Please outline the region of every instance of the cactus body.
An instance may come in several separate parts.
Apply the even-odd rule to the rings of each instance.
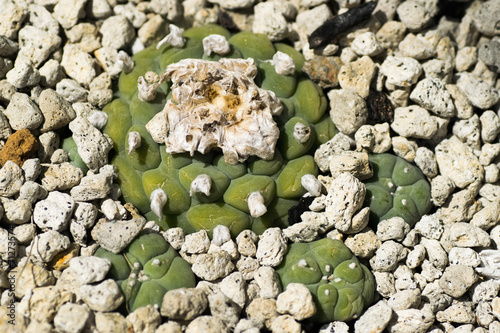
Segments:
[[[164,294],[169,290],[180,288],[193,288],[197,284],[190,266],[160,235],[152,233],[142,233],[120,254],[115,254],[99,247],[94,256],[110,259],[112,265],[108,275],[119,284],[125,297],[127,312],[131,312],[138,308],[149,304],[161,307]]]
[[[316,305],[316,314],[310,319],[315,322],[324,323],[334,321],[347,321],[359,316],[366,307],[370,305],[373,299],[375,287],[374,277],[370,272],[351,252],[341,241],[328,238],[309,243],[295,243],[291,245],[283,261],[276,269],[284,290],[289,283],[302,283],[310,290]]]
[[[373,167],[374,174],[372,178],[364,181],[366,188],[365,206],[370,207],[370,222],[375,229],[378,222],[384,220],[394,217],[402,217],[406,222],[412,226],[425,214],[429,211],[432,205],[431,200],[430,186],[420,169],[402,158],[389,154],[379,154],[368,156]]]
[[[219,223],[228,226],[233,237],[246,228],[261,233],[270,226],[287,226],[287,212],[306,191],[301,185],[300,178],[307,173],[317,175],[318,171],[310,153],[316,147],[332,138],[338,132],[325,111],[327,103],[322,90],[300,74],[304,60],[301,54],[285,44],[272,44],[264,35],[242,32],[232,35],[218,25],[188,29],[184,34],[187,43],[181,49],[166,45],[157,49],[153,46],[133,56],[135,66],[132,72],[120,76],[115,100],[103,109],[109,115],[109,120],[103,131],[113,139],[115,153],[112,162],[117,168],[124,200],[131,203],[150,219],[156,220],[162,228],[181,227],[188,233],[206,229],[211,237],[211,229]],[[165,145],[156,143],[144,127],[163,107],[172,96],[169,81],[161,85],[154,100],[145,103],[138,98],[137,80],[149,70],[161,75],[167,66],[187,58],[194,58],[217,61],[221,56],[213,53],[209,56],[203,52],[202,39],[211,34],[224,35],[231,46],[231,52],[224,57],[244,58],[253,57],[259,70],[254,82],[261,88],[273,91],[283,106],[282,115],[273,118],[281,132],[272,160],[263,160],[254,156],[244,162],[233,165],[225,161],[220,150],[213,149],[208,153],[180,153],[168,154]],[[296,69],[292,75],[277,74],[274,67],[269,61],[278,50],[294,58]],[[150,193],[159,187],[169,197],[163,208],[161,220],[150,211]],[[256,191],[262,194],[267,211],[263,216],[251,217],[247,204],[248,195]],[[190,193],[191,183],[198,175],[208,175],[212,181],[209,195],[200,192]],[[310,129],[310,137],[300,143],[294,136],[294,126],[298,121]],[[130,153],[127,138],[131,131],[140,133],[141,145]]]

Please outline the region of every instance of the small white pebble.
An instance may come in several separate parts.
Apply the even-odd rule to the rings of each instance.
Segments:
[[[298,261],[297,265],[301,267],[307,267],[307,263],[305,259],[302,259]]]
[[[301,177],[301,185],[312,195],[316,197],[320,196],[321,194],[322,185],[321,183],[314,175],[310,174],[307,174]]]
[[[159,266],[160,264],[160,260],[158,259],[154,259],[152,263],[153,266]]]
[[[331,266],[329,265],[325,265],[325,270],[326,272],[330,272],[331,268]]]
[[[172,24],[169,25],[170,33],[157,44],[156,48],[159,49],[163,44],[168,43],[174,47],[177,48],[182,48],[185,44],[185,40],[183,36],[184,30]]]
[[[259,217],[263,215],[267,212],[267,209],[264,203],[264,199],[261,193],[257,191],[256,192],[252,192],[249,196],[247,200],[250,213],[251,216],[255,218]]]
[[[309,138],[311,133],[311,129],[305,125],[299,122],[297,122],[294,127],[294,131],[293,135],[296,140],[301,143],[306,143]]]
[[[134,265],[134,268],[138,269],[140,266],[141,265],[137,262],[135,263],[134,263],[133,267]]]
[[[136,284],[136,280],[129,280],[128,285],[132,287],[133,286]]]
[[[128,152],[129,154],[133,151],[141,146],[141,137],[139,133],[135,131],[133,131],[129,133],[128,139],[128,143],[129,147]]]
[[[164,206],[167,202],[168,198],[166,194],[162,189],[158,188],[151,193],[150,197],[151,205],[150,204],[151,209],[155,215],[157,215],[160,220],[163,216],[162,210]]]
[[[212,185],[212,181],[210,177],[206,174],[200,174],[191,182],[190,189],[190,196],[193,196],[193,194],[198,193],[202,193],[209,197],[210,193],[210,190]]]
[[[338,283],[343,279],[340,278],[335,278],[334,281]]]
[[[216,53],[220,55],[225,55],[230,52],[230,44],[229,44],[224,36],[216,34],[213,34],[208,36],[203,39],[203,43],[204,53],[205,53],[210,56],[212,52]]]
[[[102,111],[96,111],[91,114],[91,115],[87,117],[87,120],[96,128],[100,130],[101,129],[105,126],[108,120],[108,114]]]
[[[295,63],[293,59],[288,55],[280,51],[279,51],[274,54],[272,62],[274,63],[276,73],[277,73],[281,75],[291,75],[294,73],[295,69]]]
[[[407,200],[406,199],[402,199],[401,204],[402,202],[402,205],[406,206],[407,204]]]
[[[329,296],[328,295],[330,294],[330,290],[329,289],[325,289],[325,295]]]
[[[352,269],[356,268],[356,263],[353,262],[348,265],[350,269]]]

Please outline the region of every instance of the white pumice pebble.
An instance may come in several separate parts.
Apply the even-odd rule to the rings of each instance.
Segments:
[[[216,34],[212,34],[204,38],[202,42],[203,44],[204,53],[205,53],[210,56],[212,52],[217,54],[220,55],[225,55],[230,52],[231,48],[230,45],[224,36]]]
[[[255,18],[251,27],[250,26],[252,32],[266,35],[271,41],[278,41],[287,38],[291,33],[291,26],[287,21],[282,9],[284,7],[283,3],[272,1],[267,2],[259,2],[254,7]]]
[[[359,55],[362,56],[366,55],[371,57],[379,54],[383,51],[383,47],[378,41],[374,33],[372,32],[366,32],[362,33],[355,37],[351,44],[351,49]]]
[[[311,134],[311,129],[305,125],[300,122],[297,122],[294,127],[294,130],[293,135],[296,140],[301,143],[303,143],[307,142]]]
[[[316,312],[316,307],[309,289],[304,285],[300,283],[289,283],[287,286],[285,291],[278,295],[276,303],[278,313],[292,315],[297,320],[303,320],[312,317]]]
[[[191,182],[190,189],[190,196],[192,196],[196,193],[202,193],[207,196],[209,196],[212,184],[212,180],[211,177],[206,174],[200,174]]]
[[[75,202],[71,196],[65,193],[55,191],[51,191],[45,200],[40,201],[35,205],[33,213],[34,221],[41,229],[45,231],[49,230],[62,231],[67,229],[69,221],[75,207]]]
[[[407,57],[400,57],[388,56],[381,65],[380,69],[381,73],[387,77],[387,84],[393,85],[399,87],[409,87],[417,82],[418,78],[422,72],[422,67],[417,60]]]
[[[87,120],[96,128],[100,130],[106,125],[108,120],[108,114],[102,111],[95,111],[87,117]]]
[[[259,263],[264,266],[268,266],[275,267],[279,265],[282,261],[287,249],[287,243],[284,237],[282,230],[279,228],[268,228],[261,236],[257,248],[256,257]]]
[[[212,243],[218,246],[220,246],[227,242],[231,240],[231,238],[230,231],[228,227],[223,225],[218,225],[213,229],[212,234]]]
[[[292,57],[291,57],[285,53],[279,51],[274,54],[272,62],[273,62],[275,69],[276,73],[280,74],[281,75],[292,75],[295,71],[295,62]]]
[[[167,194],[161,189],[159,188],[151,192],[150,197],[151,207],[150,207],[154,214],[160,219],[163,217],[163,208],[167,202],[168,198]]]
[[[202,230],[195,233],[189,234],[185,236],[184,242],[181,248],[181,252],[185,252],[189,254],[195,254],[206,253],[210,246],[210,240],[206,231]]]
[[[320,195],[322,190],[322,186],[321,182],[313,175],[311,174],[307,174],[301,177],[301,184],[312,196],[316,196],[316,197]]]
[[[182,48],[185,44],[185,38],[183,37],[184,29],[177,27],[176,25],[170,24],[169,27],[170,31],[168,35],[159,42],[155,48],[160,49],[162,45],[166,44],[167,43],[171,45],[176,48]]]
[[[435,135],[438,129],[438,125],[435,116],[433,116],[424,108],[417,105],[410,105],[412,106],[396,108],[394,112],[394,121],[391,125],[391,128],[400,135],[406,138],[431,139]]]
[[[251,216],[255,218],[264,215],[267,211],[267,207],[266,207],[264,202],[264,198],[260,192],[256,191],[257,192],[251,192],[247,199],[248,206],[250,213]]]
[[[457,137],[469,147],[475,150],[479,150],[481,146],[480,124],[480,120],[477,113],[470,118],[458,121],[454,124],[453,129],[453,134]]]

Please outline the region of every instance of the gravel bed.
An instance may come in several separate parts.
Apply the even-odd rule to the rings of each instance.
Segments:
[[[365,3],[359,0],[274,0],[270,1],[236,0],[0,0],[0,212],[0,332],[9,332],[335,332],[500,332],[500,110],[499,106],[500,72],[500,1],[380,0],[371,16],[316,52],[308,46],[308,37],[327,20]],[[133,69],[132,55],[163,39],[172,29],[218,23],[233,31],[246,30],[267,35],[272,41],[288,43],[303,53],[307,61],[304,70],[328,95],[330,114],[340,133],[315,153],[315,160],[324,175],[310,181],[309,192],[319,195],[300,223],[283,230],[271,228],[260,237],[246,230],[233,241],[226,227],[215,228],[211,241],[204,231],[188,235],[176,227],[160,234],[190,263],[199,279],[197,288],[166,293],[161,309],[149,305],[126,316],[115,311],[124,300],[116,281],[105,278],[110,268],[109,261],[91,256],[100,245],[119,250],[125,248],[143,228],[160,233],[157,225],[136,214],[133,208],[120,201],[115,168],[107,162],[112,143],[101,131],[108,117],[101,109],[113,100],[113,87],[121,72]],[[290,243],[311,241],[325,237],[341,240],[375,274],[376,298],[362,316],[348,323],[334,322],[321,326],[306,321],[316,310],[308,289],[298,284],[281,291],[275,270]],[[341,206],[358,206],[356,194],[365,188],[356,178],[369,168],[366,153],[390,152],[418,166],[430,182],[433,208],[412,227],[398,217],[382,222],[376,232],[360,222],[356,211]],[[365,105],[371,90],[385,92],[395,108],[394,115],[383,109],[377,115]],[[62,139],[72,135],[89,170],[86,174],[70,163],[70,152],[63,149]],[[320,225],[339,217],[343,220],[326,231]],[[387,122],[370,126],[368,119],[378,118]]]

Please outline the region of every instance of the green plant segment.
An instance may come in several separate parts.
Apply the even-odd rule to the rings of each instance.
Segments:
[[[193,288],[197,284],[190,266],[160,235],[153,233],[142,233],[120,254],[115,254],[99,247],[94,256],[110,259],[112,265],[108,275],[120,285],[126,300],[126,311],[131,312],[138,308],[149,304],[161,306],[164,294],[170,290],[180,288]]]
[[[270,226],[287,227],[287,212],[306,191],[301,184],[301,177],[306,174],[318,175],[318,171],[310,152],[318,146],[332,138],[338,132],[326,112],[327,101],[321,89],[300,74],[304,61],[303,56],[288,45],[271,43],[264,35],[242,32],[232,35],[220,26],[206,26],[187,30],[184,34],[187,43],[180,49],[165,44],[158,49],[153,46],[138,53],[133,58],[135,66],[132,72],[120,76],[115,100],[103,109],[110,117],[103,131],[114,141],[114,156],[112,160],[118,171],[118,180],[125,201],[133,204],[149,219],[157,220],[161,228],[182,227],[188,234],[205,228],[210,234],[213,227],[220,224],[228,226],[233,237],[245,229],[251,229],[260,234]],[[161,76],[167,66],[183,59],[192,58],[217,61],[221,56],[214,54],[210,56],[204,53],[202,39],[212,34],[225,36],[231,47],[229,58],[254,58],[259,71],[254,81],[260,88],[273,91],[284,106],[280,117],[273,117],[280,131],[273,160],[263,160],[254,156],[241,163],[234,165],[226,162],[221,152],[215,149],[205,154],[195,152],[191,157],[189,153],[168,154],[165,146],[154,141],[145,126],[164,106],[172,96],[170,80],[161,85],[154,100],[145,103],[138,98],[137,79],[150,70]],[[278,50],[289,55],[295,62],[295,72],[290,75],[277,74],[274,66],[269,62]],[[253,217],[249,212],[247,200],[252,192],[258,192],[262,195],[267,211],[263,216]],[[150,194],[157,189],[162,189],[168,198],[162,209],[161,220],[151,210]],[[191,193],[191,184],[200,175],[209,175],[212,184],[209,195],[201,192]],[[310,130],[310,137],[300,142],[294,135],[295,125],[299,122]],[[129,153],[128,139],[131,132],[138,132],[142,138],[141,146]]]
[[[412,226],[425,214],[429,211],[432,205],[431,200],[430,186],[420,169],[403,159],[391,154],[378,154],[368,156],[373,167],[374,174],[372,178],[364,181],[366,188],[365,206],[370,207],[370,222],[375,229],[379,221],[385,220],[394,217],[402,217],[406,222]]]
[[[370,305],[373,299],[375,287],[374,277],[370,272],[351,252],[341,241],[328,238],[309,243],[295,243],[291,244],[283,262],[276,269],[284,290],[289,283],[302,283],[308,287],[316,304],[317,313],[310,319],[315,322],[324,323],[334,321],[347,321],[358,317],[366,307]]]

